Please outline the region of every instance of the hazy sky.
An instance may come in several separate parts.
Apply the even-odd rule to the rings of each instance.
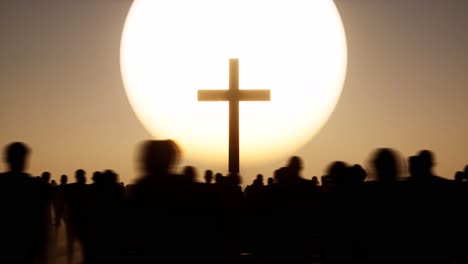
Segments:
[[[379,147],[397,148],[404,159],[424,148],[433,150],[436,155],[436,172],[445,177],[452,178],[454,173],[468,163],[468,0],[335,0],[346,30],[348,50],[348,71],[342,95],[334,112],[322,131],[296,154],[304,159],[304,177],[321,176],[330,162],[339,160],[367,165],[373,150]],[[72,175],[76,169],[82,168],[90,173],[95,170],[114,169],[126,183],[137,175],[134,159],[137,144],[150,136],[137,119],[127,100],[120,74],[119,56],[120,40],[123,24],[132,0],[1,0],[0,8],[0,144],[2,148],[11,141],[25,141],[32,149],[29,171],[36,176],[46,170],[51,171],[55,180],[62,174]],[[286,164],[286,155],[283,161],[261,168],[254,168],[243,172],[247,184],[257,172],[269,177],[275,169]],[[7,169],[2,162],[0,170]],[[199,168],[200,177],[205,168]]]

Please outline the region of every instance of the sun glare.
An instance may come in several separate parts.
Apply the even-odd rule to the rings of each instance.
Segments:
[[[332,112],[341,93],[346,71],[347,55],[345,34],[339,14],[332,0],[135,0],[131,8],[124,27],[121,45],[121,67],[124,84],[130,103],[139,119],[155,138],[172,138],[180,144],[186,161],[193,163],[227,165],[228,153],[228,102],[198,102],[197,94],[198,89],[229,89],[229,58],[239,58],[239,89],[269,89],[271,93],[271,102],[240,102],[240,154],[241,166],[259,165],[287,157],[310,140],[323,126]]]

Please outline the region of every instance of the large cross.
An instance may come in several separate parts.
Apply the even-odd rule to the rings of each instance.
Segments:
[[[239,174],[239,101],[270,101],[270,90],[239,90],[239,63],[238,59],[229,59],[229,90],[198,90],[198,101],[229,101],[229,172],[232,174]]]

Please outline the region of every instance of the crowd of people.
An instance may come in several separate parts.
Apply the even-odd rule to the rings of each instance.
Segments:
[[[5,160],[9,169],[0,175],[0,263],[47,263],[47,251],[50,226],[66,228],[68,262],[73,263],[75,241],[81,245],[84,263],[125,263],[182,261],[267,263],[271,262],[332,263],[379,263],[384,262],[403,263],[468,263],[468,217],[464,211],[468,195],[468,166],[449,179],[433,174],[435,155],[426,149],[408,158],[409,175],[400,176],[401,158],[394,150],[387,148],[377,149],[373,155],[372,166],[376,178],[369,181],[367,171],[360,165],[337,161],[331,163],[323,177],[305,178],[302,174],[303,160],[296,156],[290,158],[285,166],[277,169],[266,181],[261,173],[244,190],[240,186],[240,176],[236,174],[223,175],[207,169],[201,183],[196,180],[196,168],[186,165],[181,172],[174,172],[180,154],[176,143],[170,140],[148,140],[141,144],[139,154],[141,175],[128,185],[119,182],[118,174],[111,170],[93,172],[90,177],[84,169],[75,170],[74,183],[65,175],[61,175],[59,184],[52,180],[49,171],[35,177],[25,172],[30,150],[26,144],[19,142],[10,143],[5,149]]]

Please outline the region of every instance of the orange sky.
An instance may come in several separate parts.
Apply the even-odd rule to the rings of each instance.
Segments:
[[[367,160],[376,147],[391,147],[399,150],[403,159],[424,148],[435,151],[437,164],[436,172],[449,179],[468,162],[468,123],[468,35],[465,30],[468,26],[468,2],[463,0],[408,0],[404,1],[336,0],[336,4],[342,17],[348,39],[348,72],[342,96],[328,123],[312,141],[296,153],[304,159],[305,165],[304,177],[320,176],[331,161],[340,160],[368,165]],[[62,174],[72,175],[74,170],[82,168],[89,172],[111,168],[120,174],[123,181],[130,182],[137,174],[133,160],[137,144],[150,137],[132,111],[122,85],[119,63],[120,34],[131,1],[121,0],[75,1],[52,0],[9,0],[0,2],[0,147],[12,141],[25,141],[33,150],[29,170],[35,176],[46,170],[51,171],[55,180]],[[286,155],[283,161],[260,168],[250,168],[242,171],[246,184],[259,172],[269,177],[276,167],[286,165]],[[5,165],[1,162],[0,170],[5,170]],[[224,172],[226,168],[212,168]],[[200,175],[205,168],[199,168]]]

